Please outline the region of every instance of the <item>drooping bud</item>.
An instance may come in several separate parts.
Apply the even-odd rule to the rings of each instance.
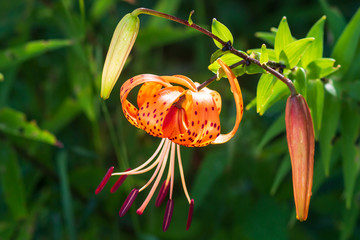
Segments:
[[[112,187],[110,191],[112,193],[114,193],[122,184],[126,179],[128,175],[121,175]],[[132,169],[130,168],[128,168],[125,172],[129,171],[130,170]]]
[[[109,48],[106,58],[103,70],[102,76],[101,93],[101,97],[106,100],[109,96],[122,70],[126,60],[133,46],[137,36],[139,29],[140,21],[137,15],[130,13],[125,15],[118,24],[114,32]]]
[[[170,224],[173,212],[174,204],[173,205],[173,200],[171,199],[169,199],[167,203],[164,217],[163,226],[163,230],[164,232],[167,231],[168,228]]]
[[[108,181],[111,176],[112,173],[114,169],[113,165],[112,167],[109,168],[107,172],[98,186],[95,191],[95,195],[96,194],[100,193]]]
[[[303,221],[307,219],[308,212],[312,190],[313,175],[314,155],[314,133],[313,124],[309,108],[303,96],[299,94],[294,96],[290,96],[287,101],[285,119],[288,145],[291,161],[294,197],[296,209],[296,216],[298,220]]]
[[[130,192],[130,193],[123,204],[119,212],[119,216],[122,217],[123,217],[130,208],[137,196],[139,192],[139,190],[135,188]]]

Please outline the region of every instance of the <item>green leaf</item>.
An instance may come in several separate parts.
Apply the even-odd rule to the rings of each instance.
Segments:
[[[32,140],[43,142],[49,144],[59,146],[63,145],[58,141],[54,135],[45,130],[41,130],[37,125],[35,121],[28,122],[26,119],[25,114],[22,113],[9,108],[0,109],[0,131],[10,135],[21,137]]]
[[[327,16],[323,16],[314,24],[308,33],[306,37],[309,38],[313,38],[315,39],[313,43],[309,46],[307,50],[304,54],[301,60],[303,66],[305,67],[311,62],[322,57],[323,53],[323,44],[324,28],[326,17]]]
[[[238,56],[231,53],[227,53],[220,57],[223,62],[227,65],[230,66],[243,60],[243,59]],[[214,73],[218,75],[219,78],[224,77],[226,77],[226,75],[221,71],[218,70],[222,68],[221,67],[215,60],[213,63],[208,66],[208,69]],[[245,70],[243,66],[241,66],[241,65],[237,67],[232,69],[232,70],[236,76],[240,76],[240,75],[244,74]]]
[[[269,59],[266,46],[265,44],[262,44],[261,50],[260,63],[263,64],[269,61]]]
[[[313,43],[315,39],[313,38],[305,38],[293,42],[289,44],[284,48],[284,52],[286,55],[289,62],[289,68],[291,69],[295,67],[298,63],[303,55],[311,44]]]
[[[334,68],[335,60],[336,59],[328,58],[321,58],[311,62],[311,63],[307,65],[306,69],[308,73],[307,77],[310,79],[318,79],[326,77],[338,70],[340,67],[339,65],[335,67]]]
[[[4,198],[6,202],[13,217],[18,220],[26,217],[28,213],[27,212],[24,183],[21,176],[16,153],[9,144],[3,141],[0,141],[0,155],[1,177],[3,193]]]
[[[258,83],[257,88],[257,112],[261,115],[263,115],[268,108],[283,97],[287,95],[289,91],[286,85],[282,82],[277,80],[273,75],[269,74],[262,74]]]
[[[343,85],[343,90],[346,91],[349,96],[355,100],[359,102],[360,102],[360,93],[359,95],[360,89],[360,81],[353,81],[355,82],[350,82],[346,84]]]
[[[316,79],[318,80],[314,80],[308,81],[307,100],[308,105],[310,109],[314,127],[315,136],[316,140],[318,139],[319,135],[319,131],[321,128],[322,119],[324,102],[324,86],[320,79]]]
[[[272,61],[277,62],[278,60],[278,58],[274,50],[275,49],[268,49],[267,47],[266,51],[268,55],[269,60]],[[259,49],[251,49],[246,52],[250,54],[254,53],[258,53],[261,54],[261,51],[263,50]]]
[[[354,231],[355,227],[357,227],[357,223],[359,214],[359,210],[358,203],[356,200],[353,200],[353,203],[352,203],[350,208],[344,209],[342,215],[342,222],[340,226],[341,227],[340,236],[340,240],[349,240],[352,235]]]
[[[320,3],[323,10],[328,18],[330,29],[335,39],[339,39],[338,38],[345,27],[346,26],[346,22],[345,19],[339,10],[339,9],[332,7],[329,6],[326,0],[320,0]]]
[[[290,154],[287,154],[286,155],[282,161],[280,167],[279,167],[272,185],[270,192],[271,195],[275,195],[276,192],[281,183],[289,172],[290,172],[291,168]],[[284,124],[285,126],[285,123]]]
[[[294,83],[295,87],[299,94],[300,93],[306,100],[307,98],[307,84],[306,73],[304,69],[300,67],[298,69],[297,67],[295,74]]]
[[[216,60],[226,54],[229,54],[229,51],[223,51],[220,49],[217,50],[211,55],[210,62],[211,63],[215,62]],[[219,63],[218,65],[220,66]],[[233,55],[232,53],[231,55]]]
[[[332,142],[335,136],[339,120],[340,114],[340,100],[336,97],[332,95],[327,91],[325,91],[325,97],[323,114],[322,123],[319,135],[320,155],[324,168],[325,175],[328,176],[330,169],[330,163],[333,146]]]
[[[171,15],[175,15],[179,8],[181,1],[179,0],[167,1],[169,0],[160,0],[156,2],[156,4],[153,9],[160,12],[166,12],[166,13]],[[157,28],[161,29],[166,27],[170,25],[170,21],[166,19],[158,17],[154,17],[150,18],[147,26],[145,27],[153,29]]]
[[[278,57],[278,61],[280,58],[280,52],[289,44],[293,42],[293,40],[287,21],[286,17],[283,17],[279,25],[278,30],[276,34],[275,41],[274,49],[277,57]]]
[[[206,155],[205,159],[204,159],[202,164],[200,170],[196,176],[193,187],[191,190],[196,200],[197,204],[201,204],[205,199],[206,196],[211,189],[211,188],[214,183],[221,175],[230,158],[227,157],[227,153],[225,149],[218,151],[214,151]],[[220,158],[223,161],[219,161]]]
[[[3,69],[11,67],[31,58],[38,56],[48,51],[53,50],[71,45],[72,42],[69,40],[36,40],[38,41],[33,41],[17,47],[14,47],[3,50],[0,51],[0,69]]]
[[[257,151],[261,151],[263,147],[267,144],[275,137],[281,133],[285,131],[285,113],[278,117],[278,118],[268,129],[263,136],[257,148]]]
[[[251,108],[255,107],[257,102],[257,98],[256,97],[248,103],[245,108],[246,110],[250,110]]]
[[[360,125],[360,118],[358,106],[352,105],[346,102],[343,102],[341,114],[340,119],[341,144],[342,156],[343,170],[345,190],[346,207],[349,208],[351,207],[354,191],[356,179],[358,175],[359,171],[359,161],[356,159],[360,156],[357,155],[356,140],[357,139]]]
[[[353,58],[354,60],[356,50],[359,43],[360,37],[360,8],[359,8],[339,38],[333,50],[331,57],[336,59],[336,63],[341,65],[341,69],[339,70],[339,74],[343,75],[347,72],[349,68],[353,63]]]
[[[0,71],[0,82],[4,81],[4,77],[2,73]]]
[[[213,34],[218,37],[225,42],[226,42],[230,41],[232,46],[233,42],[233,37],[230,31],[225,25],[213,18],[211,31],[212,31]],[[218,42],[215,40],[213,40],[216,46],[221,49],[223,48],[223,45]]]
[[[275,39],[276,33],[270,32],[256,32],[255,35],[256,37],[261,39],[262,40],[266,42],[272,46],[274,46]]]

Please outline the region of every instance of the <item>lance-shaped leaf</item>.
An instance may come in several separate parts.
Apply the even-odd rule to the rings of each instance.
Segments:
[[[230,42],[232,46],[233,43],[233,37],[230,31],[225,25],[218,21],[214,18],[212,22],[212,26],[211,30],[214,35],[218,37],[225,42],[231,41]],[[223,48],[223,45],[217,41],[215,40],[213,40],[215,44],[218,48]]]
[[[260,63],[263,64],[269,61],[269,58],[266,46],[265,44],[262,44],[261,50]]]
[[[298,63],[305,52],[315,39],[313,38],[305,38],[293,42],[289,44],[284,48],[284,52],[286,55],[289,65],[288,67],[291,69],[295,67]]]
[[[290,96],[287,101],[285,116],[285,118],[288,146],[290,155],[292,170],[293,188],[296,211],[296,216],[298,220],[303,221],[307,219],[310,201],[313,178],[314,156],[314,130],[310,110],[304,98],[299,94],[294,96]]]
[[[344,102],[342,106],[340,121],[341,120],[340,126],[341,134],[341,144],[342,154],[343,168],[345,191],[346,207],[349,208],[351,207],[352,200],[354,192],[355,184],[359,171],[360,162],[356,160],[357,151],[355,143],[358,136],[360,125],[360,116],[358,112],[358,108],[354,105]]]
[[[324,85],[321,80],[318,79],[314,81],[308,81],[308,87],[307,96],[308,104],[311,110],[311,113],[314,124],[315,136],[318,140],[319,132],[321,128],[322,119],[324,102]]]
[[[276,33],[270,32],[256,32],[255,35],[256,37],[261,39],[262,40],[266,42],[272,46],[274,46],[275,39]]]
[[[38,56],[46,52],[71,45],[72,42],[69,40],[35,40],[37,41],[32,41],[20,46],[8,48],[0,51],[0,69],[4,69],[10,67],[11,67],[31,58]]]
[[[341,65],[340,74],[345,74],[349,68],[353,63],[353,60],[355,56],[356,51],[355,50],[359,44],[360,38],[360,8],[359,8],[339,38],[333,50],[331,57],[336,59],[336,63]]]
[[[9,108],[0,109],[0,131],[10,135],[21,137],[28,139],[42,142],[60,147],[62,146],[62,143],[58,141],[54,135],[49,132],[45,130],[41,130],[37,125],[35,121],[28,122],[26,119],[25,114],[22,113]]]
[[[313,43],[309,46],[307,50],[303,55],[302,60],[301,58],[302,66],[305,67],[311,62],[322,57],[323,53],[323,45],[324,27],[326,16],[323,16],[314,24],[308,33],[306,37],[309,38],[313,38],[315,39]]]
[[[302,95],[303,95],[306,100],[307,98],[307,82],[308,82],[306,77],[307,77],[305,70],[303,68],[299,67],[296,71],[295,73],[294,84],[296,88],[297,91]]]
[[[106,100],[109,96],[124,66],[126,60],[129,55],[132,48],[136,39],[139,29],[140,21],[137,15],[130,13],[125,15],[118,24],[114,32],[109,48],[106,58],[103,70],[102,76],[101,93],[101,97]]]
[[[307,75],[308,78],[311,79],[320,79],[325,77],[331,74],[339,69],[340,67],[339,65],[334,67],[335,61],[335,59],[329,58],[321,58],[313,61],[309,64],[307,65],[306,69],[308,74]]]
[[[283,17],[279,25],[278,30],[276,34],[275,41],[274,49],[277,57],[279,61],[280,53],[288,44],[289,44],[293,42],[293,39],[291,34],[290,29],[288,25],[286,17]]]

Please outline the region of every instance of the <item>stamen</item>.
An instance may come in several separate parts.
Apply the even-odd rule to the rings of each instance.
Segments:
[[[180,150],[180,145],[177,145],[177,155],[178,159],[179,169],[180,174],[183,188],[185,195],[188,200],[189,204],[191,204],[190,196],[189,196],[185,181],[185,177],[184,176],[182,164]]]
[[[161,149],[166,139],[164,137],[160,143],[158,147],[152,156],[144,163],[138,167],[130,171],[126,172],[113,173],[112,175],[133,175],[142,173],[146,171],[140,172],[138,171],[140,170],[147,166],[157,155]],[[151,166],[151,168],[147,170],[147,171],[149,170],[153,168]],[[153,164],[154,166],[157,164]]]
[[[129,209],[133,203],[139,192],[139,190],[135,188],[130,192],[130,193],[123,204],[119,212],[119,216],[122,217],[124,216]]]
[[[186,230],[190,230],[189,229],[191,225],[193,212],[194,206],[194,199],[191,199],[189,210],[188,217],[187,221]]]
[[[158,195],[156,199],[155,206],[158,207],[160,206],[165,198],[165,197],[167,194],[169,190],[170,184],[169,186],[169,181],[167,180],[165,180],[161,187]]]
[[[112,167],[109,168],[107,172],[98,186],[95,191],[95,195],[96,194],[100,193],[108,181],[111,176],[112,173],[114,169],[113,165]]]
[[[174,167],[175,163],[174,165],[175,155],[175,143],[172,142],[171,152],[170,159],[170,166],[169,166],[171,174],[170,189],[170,199],[172,199],[173,188],[174,182]]]
[[[167,204],[164,217],[163,226],[163,230],[164,232],[167,231],[168,228],[170,224],[173,212],[174,204],[173,205],[173,200],[171,199],[169,199],[167,203]]]
[[[110,191],[112,193],[114,193],[122,184],[126,179],[128,175],[123,175],[119,177],[119,178],[112,187]],[[129,171],[132,169],[130,168],[129,168],[124,172]]]
[[[166,166],[168,154],[169,152],[171,140],[167,140],[167,143],[162,152],[166,154],[161,154],[163,157],[159,165],[161,165],[161,168],[159,173],[147,197],[141,206],[136,212],[137,212],[137,214],[141,215],[149,202],[155,191],[163,174],[164,170]],[[139,190],[143,190],[145,186],[141,189]],[[156,175],[154,174],[152,178]],[[151,181],[153,180],[151,179],[150,179]]]

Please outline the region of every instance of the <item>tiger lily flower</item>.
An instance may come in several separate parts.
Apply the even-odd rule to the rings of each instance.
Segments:
[[[169,164],[167,176],[160,189],[155,204],[159,207],[169,192],[169,196],[164,217],[163,231],[166,231],[170,223],[174,205],[173,198],[174,172],[176,156],[184,193],[190,205],[186,229],[190,227],[194,205],[194,200],[190,198],[185,181],[180,152],[180,145],[188,147],[201,147],[210,144],[219,144],[227,142],[233,137],[237,130],[243,114],[243,102],[240,87],[233,72],[225,63],[218,58],[218,62],[228,77],[236,105],[236,118],[234,128],[228,134],[221,134],[220,120],[219,115],[221,111],[221,97],[219,93],[208,88],[198,89],[199,84],[182,75],[166,76],[158,76],[150,74],[138,75],[126,81],[120,89],[120,98],[125,116],[130,123],[153,136],[163,138],[153,155],[144,163],[137,168],[123,172],[113,173],[113,166],[107,173],[95,192],[99,193],[111,176],[121,176],[113,188],[119,186],[118,182],[122,182],[126,176],[145,173],[155,168],[153,175],[143,187],[133,189],[120,209],[119,215],[122,216],[128,211],[138,194],[153,184],[145,200],[136,212],[141,215],[150,201],[160,182],[167,164]],[[137,108],[127,100],[129,92],[138,85],[142,85],[137,96]]]

